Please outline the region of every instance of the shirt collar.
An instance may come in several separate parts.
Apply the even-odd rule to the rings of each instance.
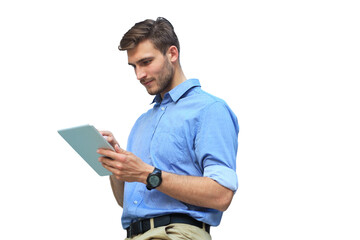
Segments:
[[[173,102],[177,102],[188,90],[194,87],[201,87],[200,83],[198,79],[189,79],[184,82],[180,84],[173,89],[167,93],[165,94],[164,98],[166,98],[166,96],[168,93]],[[162,99],[160,94],[157,94],[154,99],[152,103],[156,102],[157,103],[161,103]]]

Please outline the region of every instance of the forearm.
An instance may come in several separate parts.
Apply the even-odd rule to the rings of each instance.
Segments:
[[[208,177],[200,177],[179,175],[162,171],[162,184],[156,189],[180,201],[197,206],[210,208],[225,211],[230,204],[233,196],[233,191],[225,187]],[[97,153],[107,156],[99,158],[105,168],[115,174],[111,177],[112,181],[112,188],[116,199],[121,207],[122,206],[124,194],[124,181],[131,182],[140,182],[147,184],[146,180],[148,175],[154,170],[154,167],[145,163],[139,158],[130,152],[122,150],[124,153],[115,153],[112,151],[104,149],[100,149]]]
[[[186,203],[198,206],[216,209],[221,211],[225,211],[230,204],[233,196],[233,192],[231,190],[224,187],[215,181],[210,178],[206,177],[199,177],[178,175],[165,172],[163,172],[162,177],[163,180],[161,185],[157,189],[162,192],[176,199]]]
[[[113,193],[116,200],[118,204],[122,207],[123,207],[124,189],[124,182],[115,178],[114,175],[111,175],[110,177],[110,181]]]

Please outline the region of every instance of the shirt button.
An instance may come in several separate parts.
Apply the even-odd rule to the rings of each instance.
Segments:
[[[135,200],[133,203],[136,204],[139,202]]]
[[[164,111],[165,109],[165,107],[161,107],[161,110]]]

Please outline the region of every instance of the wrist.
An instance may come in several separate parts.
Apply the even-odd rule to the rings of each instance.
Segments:
[[[150,165],[146,165],[146,167],[145,167],[142,175],[141,176],[141,180],[140,182],[144,183],[146,186],[147,182],[147,179],[150,173],[151,174],[154,170],[156,168]]]
[[[162,171],[159,169],[157,168],[156,167],[152,173],[148,175],[147,180],[146,188],[149,190],[155,189],[156,188],[160,186],[162,182]]]
[[[120,183],[125,181],[120,180],[114,175],[110,175],[110,180],[114,182],[117,182]]]

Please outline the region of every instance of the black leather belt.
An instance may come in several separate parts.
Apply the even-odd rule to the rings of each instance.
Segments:
[[[160,227],[162,226],[166,226],[173,223],[180,223],[192,225],[201,228],[203,228],[204,223],[196,220],[193,218],[187,215],[183,214],[172,214],[163,216],[155,217],[154,218],[154,228]],[[151,226],[150,225],[150,219],[145,219],[133,223],[126,229],[127,231],[127,238],[131,238],[139,234],[145,233],[146,231],[150,230]],[[205,225],[205,232],[206,230],[209,234],[210,232],[210,225],[206,224]]]

